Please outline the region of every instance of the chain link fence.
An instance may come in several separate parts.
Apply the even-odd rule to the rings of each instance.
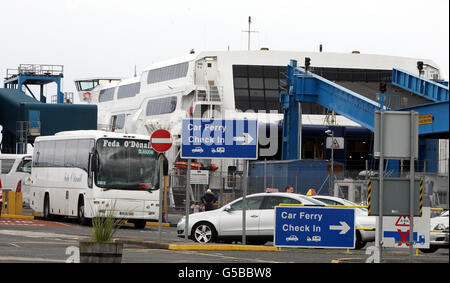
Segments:
[[[296,193],[305,194],[311,189],[315,189],[318,194],[334,196],[350,200],[363,205],[367,205],[367,180],[372,176],[378,176],[378,161],[362,161],[367,164],[362,168],[361,161],[346,160],[346,165],[334,162],[334,172],[333,185],[330,179],[330,162],[326,160],[297,160],[293,161],[255,161],[249,163],[249,170],[247,195],[264,192],[269,188],[283,192],[285,187],[289,185],[294,186]],[[217,206],[222,206],[242,196],[243,192],[243,180],[242,171],[236,171],[232,173],[215,171],[207,171],[208,179],[202,184],[194,184],[191,176],[190,202],[199,201],[209,187],[214,193],[218,199]],[[429,160],[415,162],[414,167],[416,178],[424,178],[424,206],[448,208],[449,189],[448,184],[448,171],[444,173],[438,170],[430,171],[425,168],[439,168],[440,164],[431,164]],[[180,169],[170,173],[168,180],[167,205],[173,211],[185,212],[186,188],[186,169]],[[389,178],[409,178],[409,161],[388,165],[385,169],[385,176]]]

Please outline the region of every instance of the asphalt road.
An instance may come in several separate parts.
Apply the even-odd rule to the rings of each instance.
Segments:
[[[88,239],[91,235],[93,229],[88,226],[82,226],[70,219],[60,219],[53,221],[10,219],[1,218],[0,223],[0,263],[60,263],[76,261],[76,253],[79,241]],[[174,263],[178,264],[201,263],[215,263],[228,264],[241,263],[260,264],[293,263],[365,262],[369,256],[365,250],[319,249],[309,249],[283,248],[279,251],[194,251],[159,249],[150,248],[137,244],[126,244],[124,249],[122,263]],[[130,225],[120,229],[114,237],[120,239],[132,239],[136,241],[157,241],[159,236],[158,227],[148,226],[141,230],[135,229]],[[433,263],[449,263],[449,249],[440,249],[436,253],[426,254],[420,253],[414,257],[414,262]],[[409,249],[387,249],[383,254],[383,258],[388,262],[408,262]],[[162,242],[179,243],[187,243],[176,236],[176,227],[163,227],[161,233]]]

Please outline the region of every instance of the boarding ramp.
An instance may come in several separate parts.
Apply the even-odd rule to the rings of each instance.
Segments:
[[[420,76],[408,72],[403,70],[394,68],[392,74],[392,84],[401,88],[409,91],[420,96],[430,100],[434,102],[440,102],[449,101],[449,86],[441,83],[429,80]]]
[[[416,91],[416,98],[418,105],[409,108],[395,107],[398,109],[392,109],[377,101],[377,102],[358,93],[298,67],[296,60],[292,60],[287,68],[287,85],[289,92],[280,94],[280,101],[284,114],[282,145],[282,160],[298,159],[299,122],[299,108],[298,106],[300,102],[314,102],[346,117],[372,131],[374,131],[374,112],[381,109],[390,110],[403,110],[407,111],[412,110],[418,111],[420,116],[423,115],[425,122],[419,124],[419,135],[427,135],[431,136],[436,135],[446,137],[449,131],[448,108],[448,87],[442,84],[436,83],[431,87],[425,87],[425,92]],[[411,91],[406,85],[392,82],[393,85],[407,91]],[[429,81],[424,79],[418,85],[425,85]],[[437,103],[429,103],[437,99],[445,100]],[[384,96],[384,93],[377,94],[375,89],[372,94]],[[365,86],[365,91],[369,92],[370,86]],[[434,87],[439,88],[439,91],[435,91]],[[395,76],[396,70],[394,69],[393,76]],[[421,103],[421,98],[425,104]],[[435,94],[429,94],[430,91]]]
[[[97,105],[45,104],[27,95],[23,92],[19,90],[10,88],[0,88],[0,124],[2,127],[1,153],[25,153],[27,143],[34,143],[34,139],[40,135],[52,135],[60,131],[79,130],[97,130]]]

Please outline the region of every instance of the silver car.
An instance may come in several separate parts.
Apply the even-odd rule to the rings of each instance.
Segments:
[[[430,218],[430,229],[431,227],[430,236],[430,249],[421,249],[419,250],[425,253],[432,253],[436,251],[440,248],[449,248],[449,211],[447,210],[440,215],[436,217]]]
[[[355,208],[355,220],[356,236],[355,249],[360,249],[364,247],[367,243],[375,241],[376,216],[368,216],[368,210],[364,208]],[[325,203],[328,205],[338,205],[353,206],[357,206],[357,204],[347,200],[341,198],[329,196],[316,195],[311,197],[315,199]]]
[[[275,222],[274,207],[280,204],[301,204],[313,206],[324,206],[324,203],[303,195],[292,193],[258,193],[246,197],[246,239],[249,244],[264,244],[268,241],[273,241]],[[240,198],[216,210],[191,214],[189,216],[189,238],[200,243],[241,241],[242,237],[242,198]],[[177,232],[179,237],[184,237],[185,230],[185,216],[177,223]]]

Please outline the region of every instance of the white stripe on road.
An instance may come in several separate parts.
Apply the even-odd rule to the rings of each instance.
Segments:
[[[0,234],[4,235],[15,236],[20,236],[32,238],[60,238],[79,239],[83,237],[75,235],[60,234],[44,232],[23,231],[21,230],[0,230]]]
[[[0,256],[0,261],[4,261],[8,262],[15,261],[36,262],[52,262],[65,263],[66,261],[67,260],[62,260],[43,258],[38,258],[22,257],[4,256]]]

